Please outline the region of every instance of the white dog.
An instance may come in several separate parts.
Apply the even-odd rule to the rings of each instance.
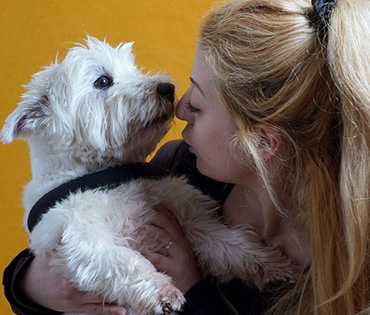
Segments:
[[[35,226],[30,235],[30,247],[36,255],[51,253],[50,265],[60,272],[81,291],[94,291],[105,297],[106,301],[126,306],[131,314],[160,314],[180,310],[184,302],[183,294],[173,285],[169,276],[157,271],[151,263],[139,253],[144,249],[158,251],[158,241],[150,232],[149,223],[155,212],[152,207],[162,204],[171,210],[180,223],[197,257],[201,270],[227,281],[235,277],[254,283],[292,279],[296,273],[290,261],[275,247],[264,244],[251,227],[239,227],[231,228],[224,225],[217,216],[217,204],[188,184],[185,178],[146,173],[145,159],[168,130],[174,114],[174,88],[169,77],[161,74],[151,76],[141,73],[135,66],[131,43],[122,44],[114,48],[89,36],[85,45],[79,45],[70,50],[63,62],[53,64],[33,76],[18,107],[7,119],[2,132],[2,141],[7,144],[17,137],[28,140],[30,147],[33,179],[26,187],[24,196],[25,222],[29,219],[30,212],[36,202],[51,191],[57,194],[61,187],[68,192],[70,183],[74,184],[86,175],[109,167],[108,172],[124,177],[127,171],[137,167],[140,173],[108,189],[110,182],[105,182],[106,171],[90,175],[102,180],[101,188],[89,189],[81,187],[50,204],[40,220],[36,217],[30,227]],[[144,163],[130,165],[124,171],[119,167],[128,163]]]

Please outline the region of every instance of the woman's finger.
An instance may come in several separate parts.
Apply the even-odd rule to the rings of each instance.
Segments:
[[[200,274],[198,270],[193,256],[191,252],[186,248],[182,248],[176,245],[172,249],[172,246],[168,251],[167,255],[163,255],[157,252],[147,252],[142,254],[158,269],[165,272],[172,277],[175,284],[184,294],[191,287],[201,279]]]
[[[154,208],[157,212],[156,216],[153,219],[152,224],[164,231],[170,236],[171,240],[177,243],[181,241],[184,237],[184,235],[181,227],[178,221],[171,212],[166,208],[161,205],[158,205]],[[168,241],[164,244],[167,245],[170,240],[165,240]]]
[[[108,304],[96,303],[98,304],[86,304],[82,305],[80,310],[78,311],[82,312],[81,311],[94,314],[119,315],[128,315],[128,313],[126,309],[122,307],[116,305]]]
[[[169,209],[160,204],[154,207],[158,214],[159,213],[163,214],[169,221],[175,224],[179,227],[181,226],[178,223],[178,221],[173,214]]]

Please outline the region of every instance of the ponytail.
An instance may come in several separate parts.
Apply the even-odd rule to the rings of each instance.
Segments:
[[[369,300],[370,266],[368,257],[370,249],[370,199],[369,195],[370,185],[370,34],[370,2],[365,0],[339,0],[332,14],[330,26],[328,33],[327,51],[330,70],[339,95],[339,110],[342,127],[342,133],[340,141],[341,153],[341,161],[339,179],[340,196],[342,207],[343,224],[348,258],[348,273],[345,281],[336,296],[351,295],[357,305],[357,311],[367,305]]]

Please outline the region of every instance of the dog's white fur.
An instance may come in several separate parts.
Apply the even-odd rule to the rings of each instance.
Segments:
[[[223,281],[238,277],[250,283],[265,283],[271,280],[285,280],[294,277],[295,270],[278,248],[265,245],[251,227],[227,227],[218,219],[216,203],[188,184],[185,178],[168,177],[158,180],[141,179],[130,181],[110,190],[92,190],[73,194],[53,207],[36,226],[30,236],[30,247],[35,254],[51,253],[50,264],[82,291],[94,291],[104,296],[107,302],[114,302],[126,306],[132,314],[159,314],[179,310],[184,302],[184,297],[172,283],[170,277],[155,270],[154,266],[140,254],[141,249],[159,250],[156,238],[151,232],[149,223],[154,214],[153,207],[161,203],[169,208],[179,221],[196,255],[203,272],[217,276]],[[172,82],[167,75],[159,74],[151,76],[143,74],[135,65],[131,42],[114,47],[89,36],[85,45],[78,45],[70,50],[63,62],[53,64],[33,76],[18,107],[7,119],[2,131],[2,139],[5,144],[16,138],[27,139],[31,148],[32,180],[26,187],[24,196],[25,220],[35,202],[50,190],[68,181],[93,171],[130,162],[142,162],[168,130],[174,111],[173,101],[157,92],[158,84]],[[99,88],[93,84],[103,75],[113,79],[112,85],[106,88]]]

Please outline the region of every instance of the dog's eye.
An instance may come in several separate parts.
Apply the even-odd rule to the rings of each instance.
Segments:
[[[101,89],[105,89],[109,87],[113,84],[113,79],[107,76],[104,75],[100,77],[94,82],[94,86],[97,88]]]

